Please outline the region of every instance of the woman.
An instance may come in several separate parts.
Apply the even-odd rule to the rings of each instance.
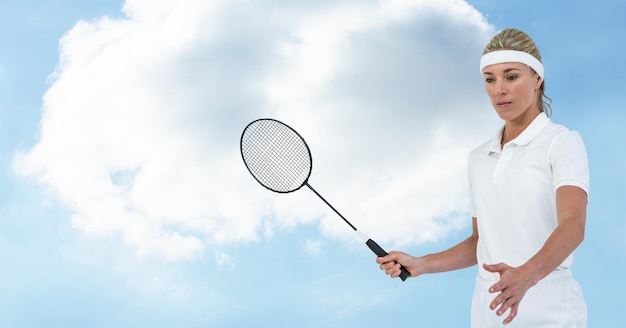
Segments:
[[[416,257],[400,252],[390,252],[388,256],[377,258],[380,268],[392,277],[399,277],[401,264],[415,277],[422,274],[455,270],[479,264],[471,312],[472,327],[498,327],[509,324],[516,327],[586,327],[587,311],[580,287],[572,277],[571,268],[574,251],[584,238],[589,177],[586,149],[578,133],[551,122],[549,118],[550,100],[544,93],[544,72],[539,51],[530,37],[519,30],[507,29],[495,36],[484,49],[480,67],[491,103],[504,124],[495,137],[472,151],[468,163],[473,231],[471,236],[454,247],[439,253]]]

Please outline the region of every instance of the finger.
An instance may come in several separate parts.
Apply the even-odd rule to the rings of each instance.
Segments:
[[[496,264],[483,264],[483,268],[489,272],[498,273],[504,270],[508,267],[506,264],[502,263],[498,263]]]
[[[499,296],[495,298],[494,299],[490,304],[490,308],[491,310],[495,310],[502,302],[501,300],[501,296]]]
[[[393,267],[393,270],[396,270],[389,276],[392,278],[398,278],[401,274],[401,266],[402,265],[398,264]]]
[[[398,262],[399,258],[400,257],[402,253],[394,251],[390,251],[388,254],[380,259],[384,262]]]
[[[506,325],[510,323],[516,317],[519,303],[517,303],[512,306],[511,306],[509,315],[507,317],[503,322],[504,325]]]
[[[380,264],[389,263],[399,263],[399,259],[403,253],[392,251],[385,256],[376,258],[376,262]]]
[[[393,275],[396,274],[396,276],[399,276],[400,270],[400,265],[396,263],[392,263],[392,264],[386,271],[385,269],[385,273],[389,275]]]
[[[509,298],[509,299],[502,302],[502,304],[497,311],[496,314],[499,316],[503,315],[509,308],[510,307],[510,303],[512,303],[511,298]]]
[[[381,270],[385,271],[385,273],[389,274],[388,270],[392,269],[396,264],[395,262],[387,262],[380,264],[380,266],[379,266]]]
[[[489,293],[496,293],[500,292],[501,293],[503,292],[507,289],[507,285],[505,281],[499,280],[491,286],[488,288]]]
[[[490,308],[491,310],[495,310],[498,306],[503,305],[499,308],[501,309],[507,301],[508,300],[511,304],[512,300],[509,295],[505,294],[505,292],[501,292],[496,296],[490,304]],[[506,311],[499,311],[497,312],[502,312],[497,315],[500,315]],[[506,306],[508,307],[510,304]]]
[[[376,260],[377,263],[382,264],[396,261],[391,256],[387,255],[383,257],[377,257]]]

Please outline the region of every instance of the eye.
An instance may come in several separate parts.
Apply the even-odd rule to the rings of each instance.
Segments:
[[[507,75],[507,80],[508,80],[512,81],[517,79],[519,77],[516,75],[509,75],[508,77]]]
[[[492,83],[496,80],[492,77],[487,77],[486,79],[485,77],[485,82],[488,83]]]

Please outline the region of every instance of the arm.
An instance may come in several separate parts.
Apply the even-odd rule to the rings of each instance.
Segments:
[[[477,264],[476,254],[476,250],[478,239],[478,234],[476,218],[472,218],[472,235],[458,244],[445,251],[420,257],[414,257],[402,252],[392,251],[387,256],[377,258],[376,261],[380,264],[380,268],[393,278],[400,276],[400,265],[404,266],[409,272],[412,278],[422,274],[450,271],[469,267]]]
[[[556,204],[558,225],[549,237],[542,248],[522,266],[514,268],[502,263],[491,265],[484,264],[485,270],[500,273],[500,280],[489,289],[490,293],[500,293],[491,304],[491,308],[494,309],[501,304],[496,314],[501,315],[508,309],[512,309],[509,315],[504,321],[505,324],[511,322],[516,315],[519,303],[528,289],[557,268],[578,246],[583,241],[586,217],[587,194],[582,189],[572,186],[564,186],[557,189],[556,194]]]

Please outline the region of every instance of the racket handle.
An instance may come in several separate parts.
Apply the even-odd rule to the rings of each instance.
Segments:
[[[366,243],[366,244],[377,256],[382,257],[383,257],[389,254],[379,246],[376,242],[371,239],[368,239]],[[400,277],[402,281],[405,281],[409,276],[410,278],[410,273],[402,266],[401,267],[401,272]]]

